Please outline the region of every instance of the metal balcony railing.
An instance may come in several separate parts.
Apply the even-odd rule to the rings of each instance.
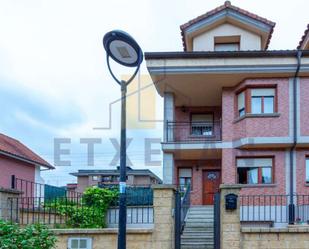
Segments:
[[[166,142],[200,142],[221,141],[222,133],[221,124],[221,120],[217,120],[212,122],[175,122],[167,121],[166,126]]]

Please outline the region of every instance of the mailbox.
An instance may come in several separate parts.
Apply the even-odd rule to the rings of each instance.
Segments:
[[[226,210],[233,210],[237,209],[237,200],[238,196],[235,194],[231,194],[233,193],[225,195],[225,206]]]

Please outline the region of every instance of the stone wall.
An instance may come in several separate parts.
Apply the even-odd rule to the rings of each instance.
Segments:
[[[127,249],[174,249],[174,225],[173,210],[175,201],[174,200],[174,187],[171,185],[157,185],[153,187],[154,195],[153,205],[154,213],[154,223],[152,228],[127,228]],[[92,242],[93,244],[92,249],[111,248],[117,248],[117,228],[107,228],[103,229],[56,229],[52,230],[56,233],[58,240],[56,249],[66,249],[68,245],[68,238],[77,237],[83,237],[92,238]]]
[[[304,249],[309,248],[309,226],[302,225],[304,226],[290,226],[286,228],[249,228],[245,227],[241,229],[241,243],[242,249],[265,249],[269,248],[292,249]]]
[[[56,249],[68,249],[68,238],[81,237],[92,238],[92,249],[111,248],[117,248],[117,229],[111,229],[108,228],[104,229],[57,229],[53,230],[56,235],[58,239]],[[127,249],[152,249],[152,241],[153,229],[127,229]]]
[[[284,228],[260,227],[241,227],[240,222],[240,211],[239,200],[238,198],[237,209],[232,211],[225,210],[225,195],[232,193],[238,195],[242,185],[220,185],[221,195],[220,213],[221,239],[220,241],[221,245],[221,249],[297,249],[304,249],[309,248],[309,225],[292,225]]]
[[[18,211],[16,199],[14,202],[14,199],[10,200],[9,198],[17,198],[21,193],[21,192],[16,190],[10,189],[8,189],[0,187],[0,219],[7,220],[14,219],[12,220],[18,219],[19,209]]]
[[[221,227],[220,239],[221,249],[237,249],[241,248],[240,245],[240,214],[239,199],[238,201],[236,210],[225,210],[225,196],[228,194],[233,193],[237,195],[239,194],[241,188],[240,185],[221,185],[220,188],[221,197],[220,204],[220,229]]]

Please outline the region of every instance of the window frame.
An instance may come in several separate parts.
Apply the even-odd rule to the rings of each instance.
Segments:
[[[190,182],[191,192],[193,189],[193,168],[191,167],[178,167],[177,174],[177,182],[180,187],[180,178],[186,178],[186,179],[190,178]],[[182,169],[190,169],[191,171],[191,177],[180,177],[180,170]]]
[[[215,36],[213,42],[214,47],[214,51],[219,51],[217,52],[224,51],[240,51],[240,47],[241,37],[240,35],[234,35],[230,36]],[[216,50],[216,46],[219,45],[232,45],[230,44],[238,46],[237,47],[237,50]]]
[[[309,169],[308,172],[308,177],[307,176],[307,166],[309,167],[309,156],[308,154],[305,158],[305,183],[308,184],[309,184]],[[307,165],[307,161],[308,161],[308,165]],[[307,177],[308,179],[307,181]]]
[[[92,181],[99,181],[99,176],[97,175],[93,175],[92,177]],[[96,179],[95,180],[95,178],[96,178]]]
[[[72,249],[71,244],[72,244],[72,240],[78,240],[78,241],[86,239],[87,241],[87,248],[85,249],[92,249],[93,247],[92,242],[92,238],[90,237],[69,237],[67,241],[68,249]],[[80,249],[79,245],[78,244],[78,249]],[[73,249],[75,249],[74,247]]]
[[[241,156],[235,158],[236,176],[236,180],[237,184],[241,184],[245,186],[248,185],[257,185],[255,186],[264,185],[270,185],[275,184],[275,157],[273,156]],[[247,183],[240,183],[238,169],[241,168],[241,167],[237,167],[237,160],[240,159],[271,159],[272,161],[272,166],[256,167],[242,167],[244,169],[250,169],[248,168],[256,169],[257,167],[258,171],[258,183],[248,183],[248,174],[249,170],[247,170]],[[271,168],[271,183],[263,183],[262,180],[262,169],[264,168]]]
[[[215,42],[214,45],[214,51],[220,52],[227,51],[240,51],[240,42]],[[218,50],[216,49],[218,45],[219,46],[221,45],[233,45],[237,48],[234,50]]]
[[[236,109],[235,113],[237,118],[241,118],[246,116],[247,114],[252,115],[256,115],[265,116],[278,113],[278,94],[277,85],[249,85],[251,86],[246,86],[236,91],[235,96],[235,103]],[[251,91],[255,89],[274,89],[273,104],[273,112],[271,113],[265,113],[264,106],[264,98],[268,98],[270,96],[252,96]],[[261,113],[252,113],[252,98],[255,98],[254,97],[258,98],[258,97],[262,98],[261,101]],[[244,97],[245,101],[244,108],[241,108],[246,112],[242,115],[240,115],[240,111],[238,108],[238,95],[242,93],[244,93]]]
[[[214,117],[215,119],[214,115],[215,116],[214,112],[205,112],[201,113],[190,113],[190,136],[205,137],[211,137],[215,136],[215,122]],[[192,130],[193,126],[192,123],[193,125],[192,117],[195,115],[212,115],[212,134],[210,135],[197,134],[193,134]]]

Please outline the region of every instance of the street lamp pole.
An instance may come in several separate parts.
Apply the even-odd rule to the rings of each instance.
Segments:
[[[120,190],[119,197],[119,222],[118,227],[119,225],[118,245],[118,249],[125,249],[126,247],[126,220],[127,216],[126,199],[125,187],[126,179],[126,99],[127,85],[125,81],[121,81],[121,130],[120,153],[120,183],[119,190]]]
[[[106,51],[107,55],[107,63],[109,71],[116,82],[120,85],[121,89],[121,124],[120,159],[120,171],[119,194],[119,208],[118,231],[118,249],[126,249],[126,221],[127,217],[126,196],[126,126],[126,99],[127,87],[135,77],[138,71],[143,60],[143,54],[141,49],[135,40],[128,34],[122,31],[118,30],[108,32],[103,39],[103,45]],[[128,81],[120,80],[115,76],[111,69],[109,60],[110,56],[114,61],[124,66],[131,67],[136,67],[136,70]]]

